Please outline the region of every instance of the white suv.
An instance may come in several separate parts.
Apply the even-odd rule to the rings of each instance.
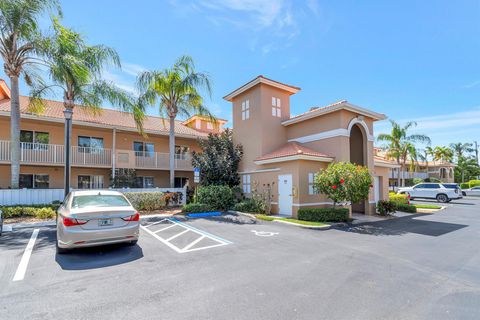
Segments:
[[[417,198],[432,199],[436,199],[437,201],[445,203],[455,199],[461,199],[462,195],[458,188],[446,188],[443,184],[439,183],[421,183],[411,187],[407,187],[399,188],[397,192],[399,194],[409,194],[411,200]]]

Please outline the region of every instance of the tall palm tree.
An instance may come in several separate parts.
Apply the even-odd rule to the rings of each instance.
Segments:
[[[32,69],[32,65],[39,61],[34,58],[35,45],[39,37],[38,17],[47,10],[51,9],[60,12],[57,0],[0,0],[0,54],[4,63],[4,70],[10,81],[11,96],[10,98],[11,126],[10,130],[11,180],[11,188],[15,189],[19,188],[20,157],[20,125],[19,78],[23,77],[28,85],[32,85],[38,78]]]
[[[450,148],[443,146],[436,146],[434,149],[434,160],[447,162],[451,162],[453,161],[454,153]]]
[[[421,153],[418,153],[418,157],[421,158],[419,159],[425,163],[425,168],[428,176],[429,166],[429,161],[430,157],[433,157],[433,150],[430,146],[426,146],[422,151]]]
[[[378,141],[382,141],[388,143],[385,147],[388,157],[395,160],[400,167],[400,171],[397,180],[397,185],[400,186],[401,182],[401,176],[403,176],[404,168],[408,157],[412,154],[416,154],[414,143],[420,142],[421,143],[426,143],[430,144],[431,140],[428,136],[421,134],[409,134],[409,129],[416,126],[416,122],[408,122],[403,126],[402,126],[393,120],[389,120],[392,126],[391,133],[387,134],[380,134],[377,138]],[[403,184],[406,182],[403,178]]]
[[[170,187],[174,188],[175,154],[175,120],[178,115],[190,116],[193,114],[203,115],[209,117],[212,121],[216,121],[214,117],[204,105],[202,96],[200,91],[205,90],[207,94],[211,96],[211,86],[209,77],[206,73],[197,72],[192,58],[188,56],[181,56],[172,67],[161,71],[146,71],[140,74],[137,79],[137,86],[140,92],[140,97],[141,105],[145,104],[154,105],[158,103],[159,114],[169,118],[169,156],[170,178]]]
[[[456,158],[457,162],[459,162],[461,158],[464,158],[466,154],[471,154],[474,150],[473,143],[463,143],[459,142],[457,143],[452,143],[450,144],[450,148],[453,152]]]
[[[66,118],[65,135],[65,157],[67,161],[70,150],[70,142],[71,122],[67,118],[72,116],[75,104],[81,104],[94,113],[101,112],[100,105],[105,99],[121,110],[132,112],[138,128],[142,132],[142,123],[144,116],[144,111],[140,105],[135,104],[129,94],[119,89],[112,83],[102,80],[101,73],[106,66],[110,64],[120,67],[120,58],[114,49],[101,45],[88,46],[80,34],[70,29],[63,27],[55,17],[53,23],[53,36],[43,39],[38,46],[48,68],[48,73],[51,81],[50,85],[37,87],[33,90],[30,105],[31,109],[41,113],[45,106],[41,98],[45,92],[58,90],[62,92]],[[65,165],[65,191],[69,190],[69,167]]]

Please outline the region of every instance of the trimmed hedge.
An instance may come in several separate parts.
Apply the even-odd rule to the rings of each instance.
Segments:
[[[347,222],[349,219],[349,208],[335,208],[331,207],[329,208],[302,208],[298,210],[298,219],[300,220],[316,222]]]
[[[408,196],[405,194],[389,194],[389,200],[398,205],[400,205],[407,204],[408,206],[409,201]]]
[[[469,183],[461,183],[460,186],[461,189],[469,189],[470,188]]]
[[[137,210],[142,211],[150,211],[162,209],[166,206],[165,195],[163,192],[125,192],[124,194],[131,203],[133,207]]]
[[[42,207],[36,206],[5,206],[0,208],[3,213],[3,218],[31,217],[35,217],[41,219],[48,219],[56,217],[56,210],[59,206],[46,206]]]
[[[210,207],[208,205],[200,203],[191,203],[186,205],[185,204],[182,208],[182,211],[186,213],[192,213],[207,212],[212,211]]]
[[[413,205],[405,204],[396,204],[396,210],[399,211],[410,213],[415,213],[417,212],[417,208]]]
[[[196,202],[201,203],[208,204],[211,209],[225,211],[233,207],[235,201],[235,197],[233,192],[231,188],[227,186],[219,185],[212,185],[208,186],[198,187],[197,194]]]

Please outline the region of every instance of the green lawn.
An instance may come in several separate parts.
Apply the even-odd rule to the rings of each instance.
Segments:
[[[438,205],[422,204],[414,204],[414,206],[418,209],[440,209],[443,207]]]
[[[328,226],[328,224],[320,222],[314,222],[299,220],[291,218],[285,218],[275,217],[264,215],[256,214],[258,215],[254,215],[259,219],[267,221],[280,220],[288,222],[296,223],[298,224],[310,226]]]

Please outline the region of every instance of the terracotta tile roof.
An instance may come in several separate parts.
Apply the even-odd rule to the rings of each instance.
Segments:
[[[310,113],[317,110],[322,109],[331,109],[331,108],[347,102],[347,100],[340,100],[338,101],[333,103],[325,106],[319,107],[311,107],[310,110],[307,111],[298,115],[291,117],[289,120],[298,118]]]
[[[301,144],[297,142],[289,142],[277,150],[270,153],[264,155],[254,160],[259,161],[272,159],[292,156],[299,155],[303,155],[316,157],[329,158],[333,159],[334,158],[324,154],[308,148]]]
[[[136,129],[136,125],[131,113],[108,109],[104,109],[98,114],[93,114],[87,110],[84,106],[77,105],[74,110],[73,119],[74,122],[90,123],[93,125],[99,125],[109,127],[114,127],[120,129],[124,128],[129,130]],[[22,116],[37,116],[40,118],[50,118],[54,120],[64,120],[63,109],[63,102],[51,100],[45,100],[47,107],[44,113],[37,115],[32,114],[27,112],[29,101],[29,97],[24,96],[20,96],[20,106]],[[168,120],[159,117],[151,116],[147,116],[144,121],[144,129],[147,133],[158,134],[168,134],[170,126]],[[192,138],[202,136],[207,136],[208,134],[183,125],[181,121],[175,121],[175,134],[183,136],[191,136]],[[0,102],[0,112],[10,112],[10,99],[5,99]]]

